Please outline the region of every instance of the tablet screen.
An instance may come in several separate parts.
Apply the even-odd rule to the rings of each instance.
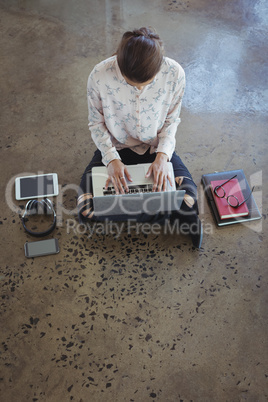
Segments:
[[[44,196],[53,195],[55,192],[54,185],[53,176],[52,174],[50,175],[45,175],[30,177],[20,178],[20,197],[23,198],[39,197]]]

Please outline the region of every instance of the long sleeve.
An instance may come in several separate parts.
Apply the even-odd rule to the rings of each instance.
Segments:
[[[98,92],[98,84],[93,81],[94,70],[88,79],[87,89],[88,111],[88,122],[89,120],[88,126],[91,132],[92,138],[95,144],[102,154],[102,162],[107,166],[112,160],[117,159],[121,159],[115,147],[112,142],[110,134],[105,123],[105,118],[104,118],[102,101],[100,96]]]
[[[157,147],[156,152],[162,152],[166,154],[170,160],[175,149],[177,128],[181,121],[180,116],[183,95],[185,90],[185,72],[181,69],[179,80],[175,83],[169,83],[175,87],[173,91],[174,95],[171,103],[163,126],[161,130],[158,134],[159,143]]]

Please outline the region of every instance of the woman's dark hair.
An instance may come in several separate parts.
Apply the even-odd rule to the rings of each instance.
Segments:
[[[151,28],[141,27],[143,28],[125,32],[122,38],[116,53],[119,67],[123,76],[136,83],[143,83],[152,79],[160,70],[163,59],[163,47],[162,42],[158,34]]]

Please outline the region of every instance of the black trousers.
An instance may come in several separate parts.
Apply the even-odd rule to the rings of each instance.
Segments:
[[[187,194],[194,199],[194,204],[192,208],[189,208],[184,201],[181,206],[180,212],[164,213],[158,213],[155,215],[140,214],[136,218],[138,222],[164,223],[165,220],[169,219],[173,220],[184,216],[198,213],[197,198],[197,187],[192,178],[191,174],[178,155],[174,152],[170,161],[172,163],[175,177],[185,177],[181,185],[176,184],[178,190],[185,190]],[[93,194],[92,185],[92,168],[96,166],[103,166],[101,152],[96,150],[92,159],[86,168],[81,178],[79,196],[83,194]],[[122,161],[125,165],[129,165],[145,163],[152,163],[155,159],[156,153],[150,154],[149,149],[145,154],[140,155],[127,148],[118,151]],[[89,220],[96,221],[102,221],[108,218],[97,217],[93,215]],[[110,219],[115,221],[122,220],[126,220],[128,217],[116,217],[114,216]],[[88,207],[93,211],[93,203],[91,199]],[[84,222],[84,217],[80,215],[80,221]]]

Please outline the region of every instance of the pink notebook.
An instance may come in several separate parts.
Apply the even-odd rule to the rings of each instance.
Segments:
[[[211,181],[211,188],[214,199],[220,218],[223,219],[233,218],[242,216],[246,216],[250,213],[246,204],[246,203],[242,204],[240,207],[236,208],[231,207],[227,202],[226,198],[221,198],[217,197],[214,191],[215,187],[225,182],[227,180],[219,180],[215,181]],[[244,198],[238,179],[234,178],[223,186],[225,193],[225,197],[229,195],[233,195],[237,197],[239,201],[239,203],[243,202],[245,198]]]

